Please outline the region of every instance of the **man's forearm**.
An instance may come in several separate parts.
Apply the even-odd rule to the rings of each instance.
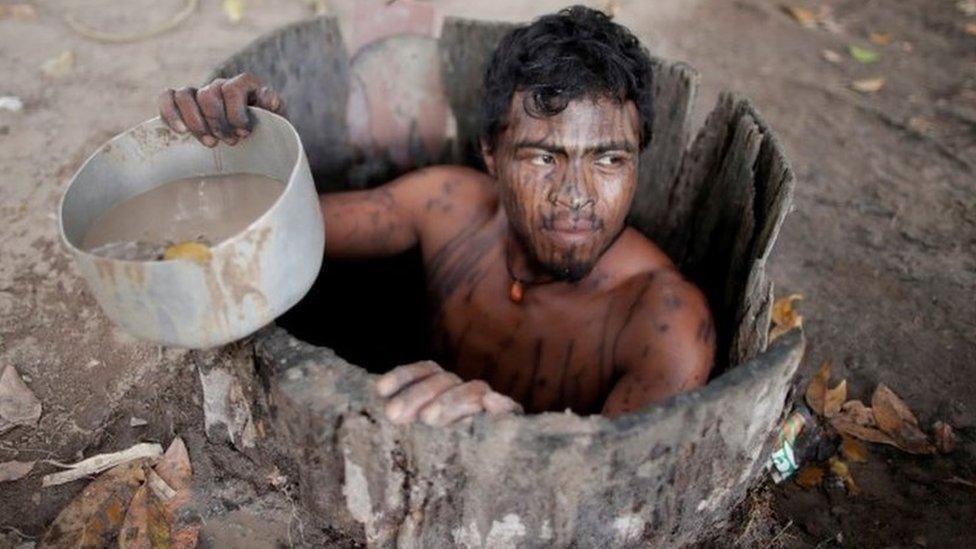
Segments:
[[[416,244],[417,236],[410,219],[397,204],[393,193],[384,186],[372,190],[329,193],[319,197],[326,229],[326,256],[351,258],[388,256],[404,251]]]

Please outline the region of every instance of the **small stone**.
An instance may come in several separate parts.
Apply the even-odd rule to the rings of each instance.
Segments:
[[[304,373],[301,368],[292,368],[287,371],[285,375],[286,379],[293,381],[301,379],[304,377]]]
[[[14,96],[0,96],[0,110],[5,110],[13,112],[18,112],[23,109],[23,103],[18,97]]]
[[[130,418],[130,427],[139,427],[147,425],[149,423],[145,420],[134,416]]]

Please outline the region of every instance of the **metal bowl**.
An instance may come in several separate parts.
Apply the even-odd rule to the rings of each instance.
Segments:
[[[252,134],[234,147],[221,144],[211,150],[199,144],[191,136],[173,133],[157,116],[110,140],[89,158],[70,181],[59,210],[61,236],[105,314],[126,331],[139,338],[164,345],[191,348],[208,348],[246,337],[285,312],[305,295],[318,275],[324,255],[324,228],[313,180],[300,138],[287,119],[253,107],[250,111],[255,124]],[[287,185],[275,203],[240,233],[212,247],[210,260],[126,261],[97,256],[80,248],[85,235],[95,220],[115,204],[167,182],[188,177],[223,173],[254,173],[278,179]]]

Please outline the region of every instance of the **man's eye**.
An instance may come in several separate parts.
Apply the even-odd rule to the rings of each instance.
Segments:
[[[614,167],[619,165],[623,163],[624,158],[618,155],[604,155],[597,158],[596,163],[601,166],[608,167]]]
[[[555,163],[555,159],[554,155],[547,153],[541,153],[543,154],[538,154],[532,157],[531,162],[535,165],[542,166],[551,165]]]

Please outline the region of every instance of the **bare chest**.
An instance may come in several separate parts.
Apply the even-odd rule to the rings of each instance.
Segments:
[[[432,303],[434,346],[443,365],[466,380],[479,379],[486,381],[492,388],[517,400],[530,412],[572,410],[578,413],[598,413],[614,381],[614,350],[621,320],[620,306],[610,295],[603,298],[580,289],[578,297],[564,291],[557,299],[547,295],[547,288],[527,287],[522,303],[513,303],[508,297],[510,281],[500,243],[495,242],[474,254],[471,248],[458,248],[452,257],[428,262],[428,281]],[[468,243],[477,247],[478,241]]]

